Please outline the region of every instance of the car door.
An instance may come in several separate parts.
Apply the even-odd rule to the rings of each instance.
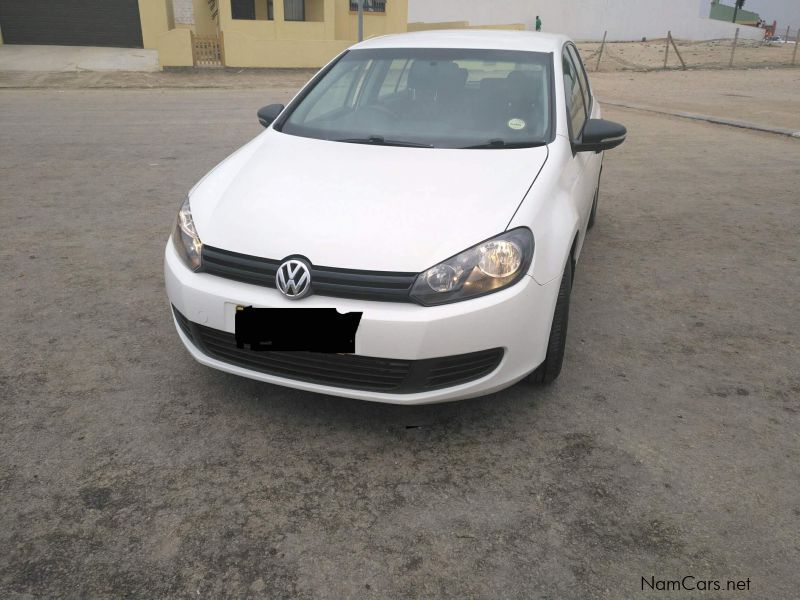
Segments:
[[[587,119],[601,118],[601,113],[599,105],[594,99],[586,70],[577,49],[574,45],[570,44],[567,47],[570,55],[577,70],[578,78],[583,92],[587,115]],[[590,193],[590,213],[602,166],[603,153],[586,153],[586,164],[585,177]]]
[[[587,100],[591,103],[591,98],[582,68],[575,58],[574,47],[568,43],[562,50],[562,68],[566,100],[567,122],[571,143],[573,144],[581,139],[584,126],[589,117],[590,106],[587,106]],[[570,180],[570,194],[578,215],[580,231],[577,251],[582,246],[592,205],[596,183],[593,157],[597,155],[590,152],[574,152],[566,173]]]

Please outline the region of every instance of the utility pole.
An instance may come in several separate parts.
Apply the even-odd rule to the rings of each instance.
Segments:
[[[358,10],[358,40],[359,42],[363,41],[363,28],[364,6],[364,0],[357,0]]]
[[[607,29],[604,33],[603,39],[600,48],[599,52],[595,71],[599,71],[600,63],[603,54],[605,43],[606,45]]]
[[[745,0],[735,0],[734,12],[733,17],[733,21],[731,22],[735,23],[736,21],[737,15],[739,10],[743,8]]]
[[[733,68],[735,50],[737,45],[739,34],[739,28],[737,28],[735,32],[735,35],[732,46],[730,59],[729,64],[729,68]]]

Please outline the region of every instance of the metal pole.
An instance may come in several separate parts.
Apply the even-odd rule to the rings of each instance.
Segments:
[[[796,60],[797,54],[797,49],[799,44],[800,46],[800,29],[799,27],[797,33],[796,31],[795,39],[795,43],[793,51],[792,63],[790,64],[794,65]]]
[[[671,31],[669,32],[668,33],[668,41],[671,42],[673,48],[681,63],[682,67],[685,71],[686,65],[675,43],[674,39],[671,35]]]
[[[364,0],[357,0],[358,8],[358,40],[359,42],[363,41],[363,28],[364,6]]]
[[[789,42],[788,41],[790,30],[790,26],[787,26],[786,34],[784,40],[785,42]]]
[[[600,62],[603,54],[604,48],[606,42],[607,30],[604,33],[604,34],[598,57],[595,71],[599,71]]]
[[[735,34],[735,36],[733,42],[731,54],[729,64],[729,68],[733,67],[735,49],[738,41],[739,32],[739,28],[737,28]]]
[[[668,68],[667,67],[668,56],[670,43],[669,40],[670,35],[671,37],[671,32],[668,31],[668,34],[666,42],[664,61],[664,69]]]

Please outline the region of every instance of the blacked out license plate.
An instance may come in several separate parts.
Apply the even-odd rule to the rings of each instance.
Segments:
[[[334,308],[259,308],[238,306],[235,315],[235,338],[238,349],[247,347],[254,351],[310,351],[330,353],[354,353],[356,335],[363,312],[353,312],[341,314]]]

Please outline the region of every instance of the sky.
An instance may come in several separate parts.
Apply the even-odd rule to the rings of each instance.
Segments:
[[[744,9],[756,12],[770,24],[775,19],[778,23],[778,29],[785,29],[788,24],[794,30],[800,27],[800,0],[745,0]],[[734,5],[734,0],[722,0],[723,4]]]

